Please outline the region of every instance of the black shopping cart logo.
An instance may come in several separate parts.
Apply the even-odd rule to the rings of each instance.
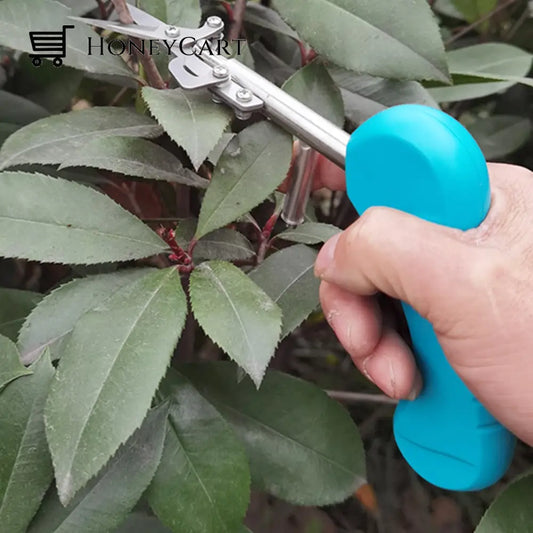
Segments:
[[[42,63],[43,58],[51,59],[54,66],[59,67],[63,64],[63,60],[66,55],[66,33],[67,29],[73,29],[74,25],[63,25],[61,31],[54,32],[52,31],[39,31],[29,32],[32,49],[34,53],[30,57],[34,66],[39,67]]]

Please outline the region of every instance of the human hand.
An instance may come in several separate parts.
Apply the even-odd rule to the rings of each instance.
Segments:
[[[472,392],[496,418],[527,443],[533,445],[533,210],[533,173],[521,167],[499,164],[489,164],[493,201],[488,216],[479,227],[465,232],[437,225],[390,208],[371,208],[348,229],[325,244],[316,262],[315,273],[321,278],[320,297],[322,306],[329,323],[358,368],[387,394],[395,398],[414,399],[421,390],[422,382],[412,353],[397,333],[383,326],[380,311],[373,295],[379,291],[406,302],[432,323],[440,343],[450,363]]]

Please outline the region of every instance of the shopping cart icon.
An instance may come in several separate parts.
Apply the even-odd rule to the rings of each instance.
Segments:
[[[75,27],[72,25],[62,25],[62,31],[57,32],[49,31],[41,31],[29,32],[32,49],[35,54],[31,54],[30,57],[34,66],[39,67],[42,63],[42,58],[47,58],[52,59],[53,66],[60,67],[63,63],[63,59],[66,55],[66,30]]]

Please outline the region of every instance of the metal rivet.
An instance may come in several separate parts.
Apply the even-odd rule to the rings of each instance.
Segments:
[[[209,16],[206,22],[208,26],[212,28],[215,28],[221,26],[223,23],[222,19],[220,17],[216,16]]]
[[[245,88],[241,88],[236,92],[236,96],[239,101],[244,102],[249,102],[252,100],[253,96],[252,92],[249,90]]]
[[[229,72],[227,68],[226,67],[221,65],[218,65],[213,68],[213,74],[215,78],[222,79],[226,78],[229,76]]]
[[[172,26],[168,26],[170,27],[166,28],[165,33],[167,36],[173,38],[179,36],[180,31],[178,27]]]
[[[248,120],[251,118],[252,114],[251,112],[244,112],[239,110],[235,110],[235,116],[240,120],[244,120],[242,121]]]

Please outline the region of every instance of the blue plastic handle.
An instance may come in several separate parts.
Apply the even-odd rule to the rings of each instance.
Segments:
[[[487,167],[481,150],[466,129],[450,116],[436,109],[415,105],[405,105],[391,108],[376,115],[360,126],[352,136],[347,149],[346,165],[347,191],[351,201],[360,214],[373,205],[392,207],[439,224],[464,230],[477,227],[486,216],[490,203],[490,190]],[[403,304],[416,356],[424,381],[424,388],[419,398],[412,402],[401,401],[394,414],[394,433],[397,444],[404,457],[417,473],[432,484],[450,490],[480,490],[493,484],[505,473],[513,456],[515,439],[511,433],[498,423],[470,392],[447,361],[431,325],[407,304]]]

